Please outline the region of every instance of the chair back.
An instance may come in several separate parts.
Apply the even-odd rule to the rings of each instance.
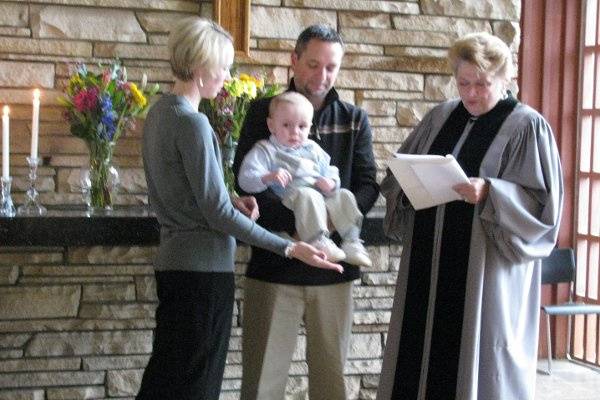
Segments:
[[[554,248],[550,255],[542,260],[542,284],[550,284],[566,282],[572,282],[575,277],[575,269],[576,267],[574,253],[572,248]]]

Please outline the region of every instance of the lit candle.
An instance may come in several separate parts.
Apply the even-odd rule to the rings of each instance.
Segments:
[[[2,177],[8,180],[9,176],[9,107],[5,105],[3,108],[2,125]]]
[[[38,154],[38,149],[39,127],[39,120],[40,98],[40,90],[36,88],[33,92],[33,101],[32,124],[32,132],[31,145],[30,158],[37,158]]]

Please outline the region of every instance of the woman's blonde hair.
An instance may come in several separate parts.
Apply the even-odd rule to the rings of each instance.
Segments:
[[[231,55],[227,50],[228,48],[233,53],[232,39],[231,35],[219,25],[210,20],[194,16],[184,18],[175,25],[169,34],[168,47],[172,72],[177,78],[183,81],[190,81],[193,77],[193,70],[198,67],[204,67],[209,73],[213,73],[227,64]]]
[[[455,74],[461,61],[465,61],[477,66],[480,71],[494,75],[509,82],[513,74],[513,66],[511,53],[507,45],[499,38],[486,32],[478,32],[465,35],[454,42],[448,52],[448,61]]]

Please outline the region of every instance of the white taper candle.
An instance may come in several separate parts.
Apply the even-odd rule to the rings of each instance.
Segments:
[[[9,176],[9,108],[6,104],[3,108],[2,123],[2,177],[8,180]]]
[[[40,89],[34,89],[33,94],[33,103],[32,122],[32,126],[31,149],[30,154],[31,158],[37,158],[38,154],[39,127],[39,122],[40,100]]]

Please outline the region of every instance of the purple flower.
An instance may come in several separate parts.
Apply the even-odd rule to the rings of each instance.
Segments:
[[[100,99],[101,115],[99,130],[100,135],[105,139],[110,141],[113,139],[116,128],[116,114],[113,108],[112,99],[108,94],[104,94]]]

